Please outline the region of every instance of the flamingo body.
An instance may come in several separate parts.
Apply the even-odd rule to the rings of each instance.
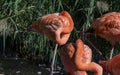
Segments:
[[[114,49],[114,46],[116,42],[120,42],[120,12],[111,12],[109,13],[108,13],[100,17],[93,21],[93,23],[90,28],[89,28],[85,31],[86,35],[88,33],[94,33],[105,39],[106,39],[106,40],[111,42],[112,46],[110,57],[110,60],[112,58],[112,54]]]
[[[106,61],[100,61],[100,63],[103,68],[104,71],[105,69],[106,75],[109,73],[112,75],[120,75],[120,60],[119,62],[120,58],[120,54],[115,56],[110,60]]]
[[[55,42],[58,43],[60,45],[62,45],[66,43],[74,27],[74,24],[72,19],[70,15],[67,11],[63,11],[59,13],[48,14],[42,17],[36,21],[32,23],[32,29],[30,30],[34,30],[33,31],[41,33],[45,35],[51,40],[57,41]]]
[[[75,42],[77,43],[72,43],[66,44],[61,48],[60,53],[61,60],[64,66],[65,70],[69,73],[71,74],[69,75],[87,75],[86,71],[90,70],[94,70],[95,72],[95,74],[93,75],[102,75],[102,68],[97,64],[93,62],[91,62],[92,57],[92,53],[90,48],[86,45],[83,44],[82,40],[79,39]],[[97,70],[98,68],[99,70]],[[99,71],[99,73],[97,72]],[[91,66],[88,66],[89,65]]]
[[[96,34],[104,38],[109,41],[114,42],[120,41],[120,12],[110,12],[112,13],[108,13],[102,16],[101,17],[96,19],[97,20],[94,20],[92,25],[86,32],[91,30]]]

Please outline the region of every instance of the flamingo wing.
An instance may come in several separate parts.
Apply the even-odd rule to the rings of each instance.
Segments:
[[[96,19],[93,23],[92,27],[95,31],[95,33],[102,37],[107,39],[109,41],[113,40],[116,41],[120,41],[120,37],[119,39],[120,35],[120,12],[110,12],[112,13],[108,13],[104,15],[99,18]]]

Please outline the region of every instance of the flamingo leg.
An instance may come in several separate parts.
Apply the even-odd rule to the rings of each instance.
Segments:
[[[108,59],[112,59],[112,57],[114,49],[114,45],[112,43],[112,48],[110,52],[110,58]]]
[[[58,45],[57,43],[54,50],[54,53],[51,65],[51,75],[53,75],[54,71],[54,63],[57,51]]]
[[[112,46],[111,50],[110,51],[110,58],[108,59],[112,59],[113,54],[114,50],[115,42],[111,42]]]
[[[112,43],[112,49],[110,51],[110,58],[108,59],[112,59],[114,48],[115,43]],[[110,73],[106,74],[109,75],[110,75]]]

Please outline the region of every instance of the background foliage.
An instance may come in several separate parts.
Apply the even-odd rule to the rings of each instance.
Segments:
[[[89,27],[94,19],[108,12],[115,11],[119,11],[120,9],[120,5],[119,7],[120,1],[118,0],[0,0],[0,34],[1,32],[0,39],[0,54],[1,56],[10,57],[12,56],[24,58],[34,61],[38,61],[38,58],[41,63],[45,63],[45,61],[47,65],[49,61],[50,63],[53,55],[53,51],[55,46],[55,43],[49,40],[48,39],[48,38],[41,34],[28,31],[27,32],[27,28],[31,26],[32,22],[36,20],[40,17],[46,14],[52,13],[59,12],[63,10],[67,10],[71,15],[74,21],[75,25],[75,27],[72,33],[68,42],[75,42],[76,39],[81,38],[86,42],[85,43],[89,45],[88,41],[87,43],[84,38],[85,37],[80,36],[79,33],[79,32],[84,30]],[[107,41],[97,36],[93,35],[89,35],[88,38],[103,54],[107,59],[109,55],[109,50],[111,47],[110,43]],[[115,48],[115,53],[113,54],[118,54],[119,52],[120,46],[117,42],[117,44]],[[56,59],[56,61],[60,61],[59,56],[59,50],[58,53],[58,59]],[[90,47],[95,51],[94,48],[93,49],[91,45]],[[98,53],[96,52],[92,52],[96,54]],[[93,54],[94,58],[99,59],[97,58],[96,58]],[[59,46],[58,51],[60,48]]]

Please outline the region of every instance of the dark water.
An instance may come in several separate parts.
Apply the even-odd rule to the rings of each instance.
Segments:
[[[45,67],[47,66],[43,64],[42,65],[40,64],[32,63],[23,59],[19,59],[17,57],[17,59],[15,58],[16,54],[15,52],[8,48],[6,48],[8,49],[3,51],[3,47],[1,43],[3,42],[0,42],[1,46],[0,44],[0,55],[2,55],[10,58],[1,58],[0,56],[0,75],[50,75],[50,69],[49,67]],[[97,51],[93,51],[93,55],[94,53],[95,55],[93,58],[95,62],[98,62],[101,58],[101,56],[97,53],[95,52]],[[56,75],[69,75],[62,70],[61,72],[61,70],[57,70],[57,73],[53,74]],[[88,72],[88,75],[93,75],[93,74],[92,72]]]
[[[50,75],[50,68],[45,66],[43,63],[42,65],[40,64],[32,63],[27,61],[23,59],[9,58],[0,58],[0,75]],[[61,70],[63,71],[59,70],[54,72],[57,72],[53,75],[68,75],[65,71]],[[92,72],[88,72],[88,75],[93,75],[93,73]]]
[[[45,65],[41,65],[39,64],[37,65],[33,63],[26,62],[26,61],[22,59],[8,58],[3,58],[5,59],[0,59],[0,75],[2,74],[5,75],[50,75],[49,68],[48,69]]]

